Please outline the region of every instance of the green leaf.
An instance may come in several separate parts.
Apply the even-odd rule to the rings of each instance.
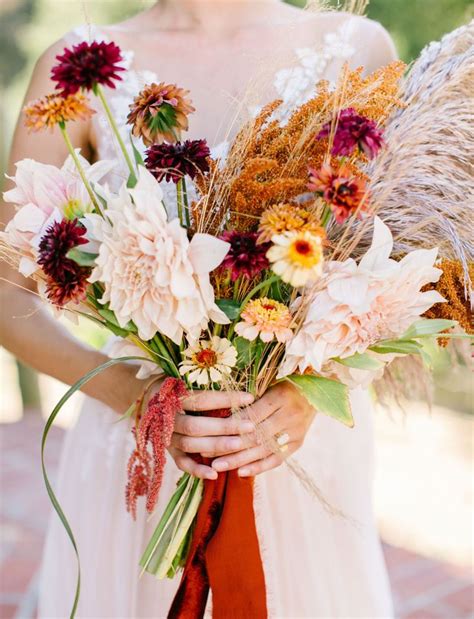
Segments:
[[[239,317],[241,306],[237,301],[230,299],[218,299],[216,302],[217,306],[223,311],[230,320],[235,320]]]
[[[306,375],[292,375],[285,378],[287,380],[298,388],[298,389],[306,398],[309,403],[318,411],[334,418],[349,427],[353,427],[354,423],[351,410],[348,387],[337,381],[318,376]]]
[[[136,175],[134,172],[130,172],[130,173],[127,180],[127,185],[126,183],[127,188],[132,189],[137,185],[138,180]]]
[[[421,348],[420,353],[422,357],[424,363],[429,370],[433,369],[433,365],[437,355],[439,353],[440,347],[437,342],[437,339],[433,338],[424,338],[421,343]]]
[[[105,199],[96,191],[95,187],[95,183],[91,181],[90,184],[93,190],[96,197],[99,201],[104,211],[107,209],[107,203]]]
[[[401,339],[406,340],[419,337],[424,337],[436,335],[447,329],[449,329],[457,325],[456,321],[441,319],[421,319],[412,324],[409,328],[403,335]]]
[[[238,355],[236,365],[237,369],[242,369],[251,366],[258,355],[259,358],[265,345],[259,338],[253,341],[250,341],[242,337],[238,336],[231,342],[237,350]]]
[[[124,337],[130,333],[137,333],[137,329],[131,320],[125,327],[121,327],[116,317],[114,312],[106,307],[102,308],[98,309],[98,313],[108,322],[107,327],[113,332],[117,335]]]
[[[140,152],[137,148],[134,142],[131,133],[130,136],[130,141],[135,161],[137,165],[137,166],[141,166],[143,167],[145,166],[143,158]]]
[[[332,359],[342,365],[358,369],[372,371],[378,370],[382,368],[385,364],[384,362],[377,359],[373,357],[366,353],[361,354],[357,353],[347,358],[339,358]]]
[[[132,360],[150,360],[143,357],[133,356],[129,356],[110,360],[102,364],[89,372],[72,386],[68,390],[56,405],[46,422],[41,441],[41,462],[43,477],[47,492],[54,509],[60,520],[73,547],[76,559],[77,570],[76,587],[73,603],[70,615],[70,619],[75,617],[80,595],[81,585],[81,571],[80,560],[76,541],[68,520],[62,509],[50,482],[45,463],[45,449],[49,432],[55,420],[65,403],[79,390],[87,383],[103,371],[117,364]]]
[[[97,258],[98,254],[91,253],[82,251],[77,248],[71,248],[67,253],[66,257],[76,262],[80,266],[87,267],[91,267],[95,266],[95,259]]]
[[[414,340],[386,340],[369,348],[371,350],[380,354],[389,354],[393,353],[402,354],[419,354],[421,349],[421,344]]]

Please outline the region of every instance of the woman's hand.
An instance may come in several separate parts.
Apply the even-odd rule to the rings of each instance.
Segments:
[[[246,438],[247,447],[237,452],[219,457],[213,461],[212,468],[217,472],[238,469],[239,476],[243,477],[254,476],[277,467],[284,461],[285,457],[292,454],[302,446],[307,432],[315,416],[315,411],[293,385],[287,382],[283,382],[271,387],[264,396],[247,409],[244,413],[254,423],[260,426],[259,431]],[[288,435],[287,450],[275,453],[275,436],[279,436]],[[260,441],[258,436],[265,437],[266,441]]]
[[[211,467],[195,462],[189,454],[204,454],[210,458],[242,450],[246,444],[241,436],[254,431],[255,427],[253,423],[247,419],[238,419],[235,415],[223,419],[180,414],[176,416],[174,432],[169,450],[179,469],[204,479],[216,479],[218,475],[217,471]],[[240,392],[196,391],[183,400],[183,411],[209,411],[218,409],[247,407],[255,400],[250,393]]]

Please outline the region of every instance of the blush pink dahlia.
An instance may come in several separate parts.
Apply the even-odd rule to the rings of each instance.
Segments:
[[[19,250],[22,256],[19,267],[19,272],[28,277],[37,270],[38,244],[48,228],[55,222],[60,222],[65,218],[69,219],[82,218],[84,214],[93,210],[92,203],[71,156],[69,156],[62,168],[40,163],[30,159],[24,159],[17,163],[15,176],[9,179],[14,182],[14,187],[3,194],[4,201],[15,204],[17,212],[7,225],[4,232],[0,232],[0,237],[4,237],[8,244]],[[91,165],[77,153],[87,179],[98,187],[100,180],[115,166],[113,161],[101,161]]]
[[[107,86],[115,89],[115,81],[123,78],[118,73],[126,69],[120,65],[123,59],[120,48],[113,42],[107,43],[94,41],[90,43],[84,41],[72,47],[72,49],[65,48],[61,55],[56,56],[58,64],[53,67],[51,74],[52,81],[56,83],[64,96],[73,94],[81,89],[90,91],[98,84]]]
[[[250,279],[256,276],[270,265],[266,254],[271,244],[269,243],[263,243],[257,244],[258,233],[250,232],[226,231],[220,238],[230,244],[230,248],[222,264],[222,268],[230,271],[232,281],[236,281],[240,276]]]
[[[189,176],[192,180],[199,174],[204,174],[209,171],[209,164],[210,150],[205,139],[201,140],[189,140],[172,144],[165,143],[152,145],[146,152],[145,164],[147,168],[155,177],[160,183],[163,179],[176,183],[185,176]]]
[[[376,157],[384,143],[382,130],[377,127],[375,122],[360,115],[351,107],[340,112],[334,132],[332,149],[331,153],[336,156],[351,156],[354,152],[357,147],[370,159]],[[332,135],[333,129],[333,122],[328,122],[323,127],[316,139],[328,138]]]
[[[90,281],[103,283],[105,291],[101,301],[109,304],[110,309],[114,311],[120,326],[125,326],[131,319],[136,325],[140,339],[149,340],[159,331],[179,345],[184,332],[197,339],[210,319],[220,324],[228,324],[228,318],[216,305],[209,274],[220,265],[230,246],[226,243],[208,234],[196,234],[189,240],[185,229],[181,227],[178,219],[169,220],[162,202],[163,194],[161,188],[149,171],[141,166],[137,184],[132,190],[123,185],[119,194],[108,199],[107,221],[94,214],[86,215],[86,220],[91,229],[91,236],[99,241],[99,254]]]
[[[412,251],[398,262],[389,258],[394,244],[390,230],[379,218],[375,216],[373,241],[371,247],[358,264],[352,258],[342,262],[333,261],[327,264],[324,287],[312,300],[301,329],[287,345],[285,358],[279,373],[280,378],[297,370],[304,373],[309,367],[323,374],[327,363],[337,357],[346,358],[358,353],[364,353],[369,347],[382,340],[398,338],[425,312],[435,303],[445,301],[437,291],[422,292],[422,288],[427,284],[438,280],[442,271],[434,267],[438,249]]]

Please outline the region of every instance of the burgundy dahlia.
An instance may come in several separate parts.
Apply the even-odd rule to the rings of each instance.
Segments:
[[[266,254],[271,244],[267,243],[257,244],[258,233],[254,232],[225,231],[220,238],[229,243],[231,246],[220,268],[229,269],[231,273],[231,280],[235,281],[241,276],[251,279],[256,276],[263,270],[269,267],[269,263]]]
[[[72,49],[65,48],[62,55],[55,56],[59,63],[52,70],[51,77],[64,96],[71,95],[82,89],[89,91],[99,84],[115,88],[114,80],[121,80],[120,72],[126,69],[118,64],[123,60],[120,48],[113,42],[108,43],[93,41],[92,43],[82,42],[72,47]]]
[[[377,126],[375,122],[360,115],[352,108],[342,110],[338,118],[337,125],[335,129],[333,145],[331,153],[336,156],[351,156],[357,147],[370,159],[376,157],[384,142],[383,137],[383,133]],[[328,138],[331,134],[331,129],[332,123],[328,122],[323,127],[316,139]]]
[[[172,144],[154,144],[147,150],[146,154],[145,165],[160,183],[163,180],[177,182],[186,175],[193,179],[199,174],[203,174],[209,171],[209,161],[210,151],[208,146],[206,140],[188,140]]]
[[[91,272],[90,268],[82,267],[66,256],[70,249],[88,243],[84,236],[86,230],[77,220],[71,221],[65,219],[60,222],[53,223],[46,231],[39,244],[39,257],[38,261],[47,277],[47,291],[48,297],[55,305],[62,306],[71,301],[79,302],[84,298],[87,286],[87,279]]]

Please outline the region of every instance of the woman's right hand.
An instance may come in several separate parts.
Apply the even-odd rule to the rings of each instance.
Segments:
[[[250,420],[240,419],[233,415],[227,418],[217,418],[179,414],[175,418],[175,426],[169,451],[177,466],[183,471],[203,479],[216,479],[218,474],[212,467],[196,463],[191,454],[204,454],[208,457],[216,457],[242,450],[245,445],[241,435],[254,432],[254,425]],[[183,411],[209,411],[219,409],[244,407],[253,403],[254,398],[250,393],[242,392],[195,391],[183,400]]]

